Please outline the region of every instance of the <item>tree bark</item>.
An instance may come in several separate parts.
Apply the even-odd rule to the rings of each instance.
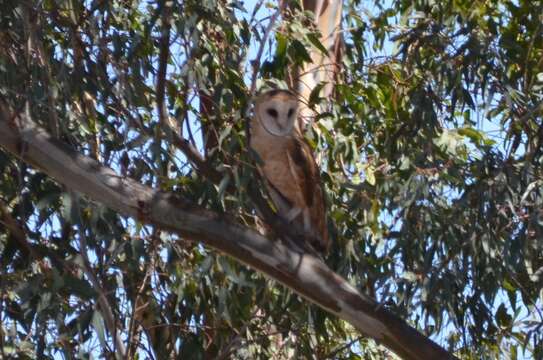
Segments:
[[[309,101],[311,93],[318,85],[324,82],[325,84],[320,91],[320,97],[331,99],[332,98],[334,86],[340,69],[342,45],[341,27],[342,5],[342,0],[303,0],[302,4],[304,10],[312,11],[314,14],[314,25],[320,33],[320,42],[327,51],[327,55],[318,49],[313,47],[310,53],[312,63],[307,63],[302,69],[298,69],[297,88],[303,104],[307,104]],[[301,109],[301,115],[300,119],[305,123],[313,121],[316,113],[305,105]],[[320,108],[316,108],[317,113],[323,112],[326,109]]]
[[[183,237],[200,241],[230,256],[288,287],[305,298],[350,323],[363,334],[376,340],[405,359],[448,359],[454,357],[431,340],[420,333],[372,299],[360,293],[344,279],[329,269],[323,261],[311,255],[294,251],[280,242],[270,240],[254,230],[236,223],[226,215],[204,209],[189,202],[181,197],[145,186],[131,179],[120,176],[111,169],[102,165],[98,161],[74,151],[39,127],[24,114],[15,115],[0,99],[0,146],[10,153],[37,168],[69,188],[105,205],[121,214],[178,234]]]

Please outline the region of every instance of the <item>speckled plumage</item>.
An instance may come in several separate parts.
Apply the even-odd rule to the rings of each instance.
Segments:
[[[256,151],[263,163],[258,167],[268,182],[269,191],[279,213],[284,219],[300,224],[311,240],[311,245],[317,250],[324,252],[328,251],[329,245],[324,197],[319,170],[310,148],[297,126],[298,106],[298,100],[291,92],[283,90],[273,90],[262,94],[256,99],[253,119],[251,121],[251,131],[250,146]]]

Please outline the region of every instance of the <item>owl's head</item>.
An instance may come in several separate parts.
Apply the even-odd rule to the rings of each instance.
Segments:
[[[258,96],[255,102],[254,116],[260,123],[265,130],[272,135],[279,136],[287,136],[291,134],[294,128],[298,114],[298,101],[295,95],[289,91],[285,90],[273,90],[262,93]]]

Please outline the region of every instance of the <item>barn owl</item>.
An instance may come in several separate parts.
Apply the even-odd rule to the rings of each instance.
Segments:
[[[310,245],[317,250],[324,253],[328,250],[329,245],[323,189],[321,184],[319,171],[311,150],[298,127],[298,101],[295,95],[289,91],[283,90],[272,90],[259,95],[255,101],[254,114],[250,124],[250,146],[258,155],[262,161],[259,168],[266,180],[271,198],[276,207],[280,216],[289,223],[295,223],[300,225],[310,241]]]

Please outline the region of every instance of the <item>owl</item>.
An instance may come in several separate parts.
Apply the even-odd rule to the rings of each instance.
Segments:
[[[313,248],[323,253],[328,252],[329,244],[323,188],[321,182],[318,168],[310,147],[304,138],[298,126],[298,101],[295,95],[289,91],[283,90],[270,90],[257,97],[254,108],[254,114],[250,122],[250,145],[262,161],[259,168],[266,181],[271,198],[277,209],[280,216],[289,223],[296,223],[303,229]]]

